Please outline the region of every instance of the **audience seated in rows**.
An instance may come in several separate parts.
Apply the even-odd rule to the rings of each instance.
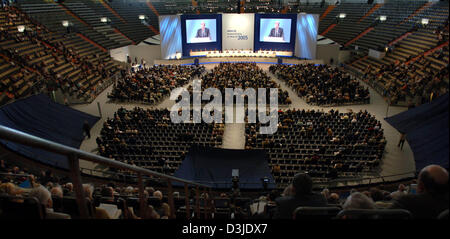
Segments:
[[[115,83],[112,91],[108,98],[120,101],[128,101],[155,104],[161,102],[165,97],[170,96],[171,90],[185,85],[193,78],[200,75],[204,72],[204,67],[172,65],[156,65],[147,69],[145,68],[139,70],[135,73],[130,73]]]
[[[255,89],[257,94],[259,88],[266,89],[267,103],[269,103],[269,93],[271,88],[278,89],[278,104],[283,105],[291,104],[291,100],[289,97],[288,92],[281,89],[279,84],[274,81],[260,68],[254,63],[221,63],[212,70],[212,71],[202,76],[202,90],[210,88],[217,88],[221,93],[225,103],[225,88],[237,89],[239,88],[245,91],[248,88]],[[192,96],[193,89],[191,85],[188,89]]]
[[[368,88],[361,85],[357,80],[352,78],[349,74],[329,65],[319,65],[317,66],[312,64],[298,65],[284,65],[278,64],[269,66],[269,70],[281,79],[285,81],[298,95],[300,97],[305,99],[307,103],[322,106],[362,103],[370,103],[370,94]]]

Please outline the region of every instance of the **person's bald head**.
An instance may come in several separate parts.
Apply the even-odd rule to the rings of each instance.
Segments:
[[[449,178],[448,171],[442,167],[438,165],[429,165],[421,170],[419,174],[418,181],[418,193],[422,193],[426,192],[434,194],[442,194],[448,192],[448,180]]]

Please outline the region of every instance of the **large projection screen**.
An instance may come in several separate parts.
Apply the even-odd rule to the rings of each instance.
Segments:
[[[222,40],[222,46],[224,51],[227,50],[237,49],[238,50],[253,50],[254,40],[254,14],[223,14],[222,17]]]
[[[180,57],[182,53],[181,20],[179,15],[168,15],[164,16],[159,16],[159,24],[161,43],[161,57],[164,59],[174,59],[177,57],[177,53]]]
[[[217,50],[220,51],[222,50],[222,14],[199,14],[197,15],[181,15],[181,36],[183,52],[183,56],[190,57],[190,53],[198,51],[200,52]]]
[[[316,52],[318,29],[319,19],[319,15],[315,14],[308,14],[300,13],[297,17],[296,32],[295,55],[297,57],[307,59],[312,59],[310,60],[316,59]]]

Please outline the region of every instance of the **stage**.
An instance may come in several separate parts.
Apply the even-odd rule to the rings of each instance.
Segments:
[[[162,65],[160,64],[167,65],[172,64],[179,65],[190,64],[194,64],[194,59],[199,59],[199,64],[217,64],[221,62],[254,62],[262,64],[278,64],[278,58],[256,57],[200,57],[196,58],[173,59],[169,60],[162,59],[158,60],[154,60],[154,65]],[[288,57],[283,57],[282,59],[284,64],[324,64],[323,60],[302,60],[294,58]]]

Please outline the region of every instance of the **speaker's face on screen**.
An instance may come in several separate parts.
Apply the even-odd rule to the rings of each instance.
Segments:
[[[201,29],[204,30],[205,28],[205,23],[203,21],[201,24]]]
[[[278,29],[279,28],[279,24],[281,24],[277,21],[276,23],[275,21],[275,29]]]

